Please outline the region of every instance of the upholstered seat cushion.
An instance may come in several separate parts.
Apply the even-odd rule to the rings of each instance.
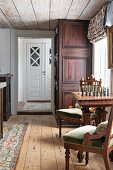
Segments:
[[[69,109],[59,109],[57,112],[58,116],[59,115],[67,116],[68,118],[68,116],[74,118],[80,118],[78,119],[82,118],[82,110],[79,108],[73,108]]]
[[[67,116],[68,117],[77,118],[81,119],[83,117],[82,110],[79,108],[71,108],[69,109],[60,109],[57,111],[57,115]],[[97,116],[96,115],[95,113],[91,113],[90,118],[93,119]]]
[[[108,122],[109,121],[105,121],[103,122],[102,122],[99,124],[98,125],[96,128],[96,129],[95,133],[98,134],[102,132],[103,130],[107,128]]]
[[[84,136],[87,132],[88,133],[94,134],[96,129],[96,127],[91,125],[85,125],[87,126],[80,127],[73,130],[69,132],[63,136],[65,142],[74,143],[78,144],[82,144],[84,140]]]
[[[86,133],[95,134],[96,128],[95,126],[89,125],[85,125],[87,126],[80,127],[73,130],[69,132],[63,136],[64,140],[64,142],[76,144],[82,144],[84,140],[84,136]],[[103,146],[104,140],[105,142],[105,137],[102,137],[102,138],[94,140],[92,140],[92,144],[91,144],[92,146],[102,148]]]

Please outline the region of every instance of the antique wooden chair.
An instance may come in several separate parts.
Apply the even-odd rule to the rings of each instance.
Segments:
[[[63,125],[62,126],[62,121],[69,122],[69,123],[73,123],[79,126],[83,124],[83,117],[81,108],[71,108],[67,109],[59,109],[57,112],[58,123],[59,131],[59,137],[60,139],[62,132],[61,134],[61,130]]]
[[[75,108],[61,109],[57,110],[57,117],[59,129],[59,139],[61,136],[61,131],[62,125],[62,121],[70,122],[79,125],[77,126],[83,125],[83,116],[82,112],[81,107],[77,106]],[[91,75],[92,76],[85,78],[87,79],[81,79],[80,82],[80,86],[81,94],[84,95],[96,95],[96,92],[100,90],[101,88],[101,78],[99,81],[95,80],[95,78]],[[90,118],[92,119],[90,120],[95,120],[96,123],[97,121],[96,115],[95,113],[91,111],[92,112]],[[92,110],[94,109],[89,109]]]
[[[110,152],[113,152],[113,106],[112,106],[108,121],[102,122],[96,127],[97,126],[88,125],[77,128],[69,132],[63,136],[64,142],[64,148],[66,149],[65,154],[65,170],[69,170],[69,165],[70,149],[72,149],[79,152],[78,153],[77,156],[79,160],[79,162],[81,162],[83,157],[81,155],[82,152],[86,152],[86,165],[88,164],[89,154],[89,152],[101,154],[103,155],[104,162],[105,164],[106,170],[111,170],[110,166],[110,162],[109,157]]]

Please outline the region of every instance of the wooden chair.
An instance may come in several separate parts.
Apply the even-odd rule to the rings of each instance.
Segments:
[[[82,78],[80,81],[80,88],[83,96],[96,96],[101,94],[102,90],[102,80],[100,79],[99,81],[95,79],[93,75],[89,76],[91,77],[88,77],[85,79]]]
[[[70,108],[68,109],[61,109],[57,110],[57,116],[59,131],[59,137],[60,139],[62,132],[61,134],[62,125],[63,127],[62,122],[63,121],[71,123],[75,123],[74,124],[79,126],[83,124],[83,116],[81,108]]]
[[[63,136],[64,142],[64,148],[66,149],[65,154],[65,170],[69,170],[69,165],[70,149],[72,149],[76,151],[79,151],[77,155],[79,162],[81,162],[83,157],[81,155],[82,152],[86,152],[86,165],[88,164],[89,154],[89,152],[101,154],[103,155],[104,162],[105,164],[106,170],[112,170],[113,168],[110,167],[110,163],[109,156],[110,152],[113,152],[113,106],[112,106],[108,121],[100,123],[97,127],[90,125],[83,126],[75,129],[69,132]],[[113,154],[112,157],[113,159]]]
[[[62,125],[62,121],[70,122],[75,124],[79,126],[82,125],[83,125],[83,116],[81,108],[78,106],[75,108],[61,109],[57,110],[57,117],[59,129],[59,139],[61,136],[61,131]],[[100,91],[101,85],[101,78],[99,81],[95,80],[94,76],[90,75],[92,76],[85,78],[87,79],[81,79],[80,81],[80,85],[81,93],[83,93],[82,95],[86,95],[85,93],[87,93],[87,95],[92,95],[91,94],[92,92],[95,93],[95,90],[99,89]],[[97,122],[96,114],[93,112],[90,117],[92,122],[93,119],[94,120]],[[91,108],[89,111],[90,113]]]

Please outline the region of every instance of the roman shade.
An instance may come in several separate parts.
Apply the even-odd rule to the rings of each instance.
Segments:
[[[111,27],[113,24],[113,1],[107,5],[106,19],[106,25],[107,27]]]
[[[97,13],[97,15],[92,18],[89,23],[88,32],[88,38],[92,44],[93,43],[94,43],[106,37],[106,31],[105,27],[106,17],[106,13],[107,5],[104,5],[100,11],[101,12]]]

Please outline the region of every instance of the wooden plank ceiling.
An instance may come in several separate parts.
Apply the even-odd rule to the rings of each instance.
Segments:
[[[23,29],[30,29],[35,30],[33,29],[46,30],[52,30],[56,27],[58,19],[72,19],[89,20],[100,10],[103,5],[104,4],[111,1],[112,0],[0,0],[0,28],[4,28]]]

